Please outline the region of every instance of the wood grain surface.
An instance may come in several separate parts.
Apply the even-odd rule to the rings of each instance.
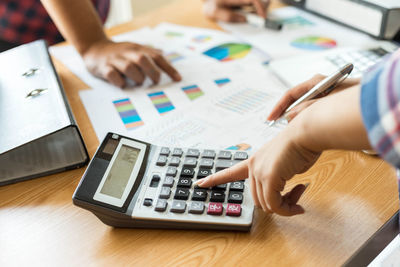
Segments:
[[[307,211],[304,215],[289,218],[255,212],[254,224],[250,232],[194,231],[128,229],[114,229],[103,224],[92,214],[73,205],[71,197],[83,173],[83,168],[16,184],[0,187],[0,266],[197,266],[201,265],[214,266],[339,266],[397,211],[399,205],[397,187],[394,170],[380,159],[358,152],[330,151],[325,153],[313,168],[305,174],[297,176],[289,182],[288,189],[300,182],[309,182],[310,186],[300,201]],[[219,28],[215,23],[206,19],[201,13],[201,0],[177,0],[170,5],[137,18],[132,22],[114,28],[107,32],[111,35],[121,33],[148,25],[153,26],[164,21],[193,26]],[[78,92],[88,87],[57,61],[56,65],[91,157],[99,144],[85,110],[79,98]]]

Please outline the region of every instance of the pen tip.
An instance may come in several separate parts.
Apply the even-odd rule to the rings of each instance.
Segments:
[[[275,120],[271,120],[273,121],[269,121],[268,126],[273,126],[275,124]]]

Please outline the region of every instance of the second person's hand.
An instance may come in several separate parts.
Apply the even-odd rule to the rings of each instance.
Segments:
[[[310,79],[294,87],[286,92],[273,108],[267,118],[267,121],[271,121],[276,120],[282,115],[289,106],[306,93],[310,90],[321,81],[327,77],[318,73]],[[325,95],[322,95],[317,98],[306,101],[300,104],[294,108],[286,114],[286,118],[290,121],[296,117],[299,113]],[[356,79],[347,79],[340,84],[337,88],[330,93],[331,94],[337,93],[342,90],[353,86],[360,83],[360,79]]]
[[[266,14],[268,6],[270,1],[258,0],[205,0],[203,9],[206,16],[212,19],[217,20],[228,22],[246,22],[246,17],[243,15],[235,11],[235,9],[246,6],[250,6],[254,8],[257,14],[258,15],[266,19]]]
[[[124,87],[126,84],[126,78],[130,79],[138,85],[142,84],[147,76],[156,84],[160,82],[161,72],[165,72],[173,81],[180,81],[181,77],[177,70],[169,63],[160,50],[137,44],[128,42],[117,43],[109,40],[104,40],[93,44],[85,51],[81,54],[85,63],[90,72],[96,76],[102,78],[119,87]]]
[[[262,207],[263,210],[268,213],[275,213],[284,216],[291,216],[304,213],[304,209],[297,203],[307,186],[301,184],[297,185],[289,192],[284,195],[281,194],[285,187],[286,182],[296,174],[302,173],[309,169],[315,162],[319,158],[320,154],[304,148],[297,143],[296,139],[299,129],[297,125],[290,125],[280,134],[270,142],[267,143],[261,148],[251,157],[247,160],[243,161],[232,167],[216,173],[203,179],[198,182],[198,186],[208,188],[216,185],[241,180],[248,178],[250,183],[252,196],[256,206]]]

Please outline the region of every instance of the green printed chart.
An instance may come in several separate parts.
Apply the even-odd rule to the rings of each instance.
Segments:
[[[205,55],[215,59],[222,62],[231,61],[239,59],[246,57],[251,50],[252,46],[248,44],[238,43],[227,43],[212,48],[202,53]]]

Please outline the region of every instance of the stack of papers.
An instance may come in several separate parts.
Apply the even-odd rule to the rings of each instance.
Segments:
[[[164,54],[181,74],[184,79],[180,82],[173,82],[163,73],[160,85],[153,85],[148,78],[142,86],[136,86],[131,82],[127,88],[118,88],[101,79],[95,77],[88,72],[80,56],[72,46],[52,47],[50,52],[91,87],[79,93],[98,137],[101,141],[107,132],[114,132],[158,145],[188,147],[242,150],[253,152],[279,132],[284,125],[278,125],[271,127],[264,123],[269,111],[288,88],[268,69],[268,64],[271,59],[286,57],[294,54],[318,52],[318,46],[328,49],[339,46],[358,45],[371,39],[366,36],[339,26],[334,27],[302,11],[292,8],[284,8],[273,12],[270,16],[284,23],[283,32],[273,32],[248,25],[235,25],[223,24],[224,27],[240,35],[241,39],[225,32],[163,23],[154,28],[144,28],[114,37],[114,41],[128,41],[150,46],[163,50]],[[304,49],[303,45],[308,43],[304,38],[318,37],[314,49]],[[325,36],[328,26],[330,37]]]

